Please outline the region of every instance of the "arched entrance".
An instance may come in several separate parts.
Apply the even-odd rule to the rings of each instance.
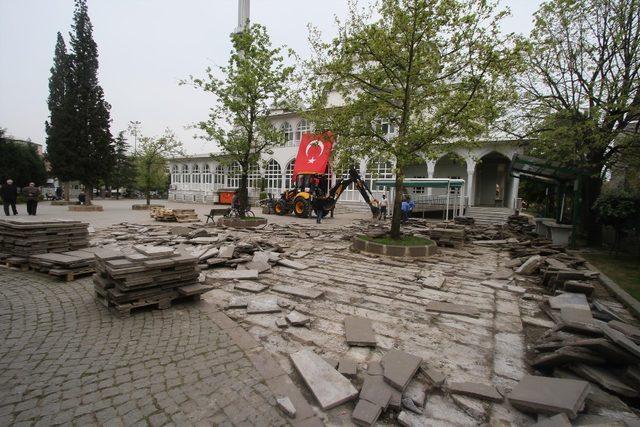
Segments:
[[[493,151],[480,158],[476,166],[474,181],[475,183],[474,200],[476,206],[507,207],[511,207],[509,196],[511,193],[511,180],[508,176],[508,172],[510,163],[510,159],[503,154]]]

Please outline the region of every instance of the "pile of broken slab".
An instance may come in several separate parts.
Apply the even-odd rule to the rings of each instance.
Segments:
[[[95,251],[95,263],[96,273],[93,278],[96,299],[118,315],[127,317],[134,309],[153,305],[160,309],[169,308],[174,300],[187,298],[198,299],[201,294],[212,289],[198,282],[199,272],[197,265],[197,258],[175,253],[174,248],[159,246],[140,246],[134,246],[135,251],[125,254],[121,252],[104,249]]]

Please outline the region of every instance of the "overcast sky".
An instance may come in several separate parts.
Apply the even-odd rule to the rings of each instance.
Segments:
[[[125,129],[129,121],[142,121],[142,134],[158,135],[167,127],[173,128],[190,154],[212,151],[211,144],[193,138],[194,131],[184,128],[197,121],[206,118],[211,101],[210,96],[187,86],[178,86],[178,81],[190,75],[202,75],[206,66],[226,64],[230,47],[229,35],[237,23],[237,0],[88,0],[88,6],[99,53],[99,81],[111,106],[112,134]],[[46,101],[48,94],[48,82],[57,32],[61,31],[68,46],[73,10],[73,0],[0,0],[0,125],[11,135],[45,144],[44,123],[48,116]],[[345,18],[347,0],[252,0],[251,5],[251,19],[266,26],[275,45],[288,45],[304,58],[310,54],[307,39],[307,23],[312,22],[319,27],[327,39],[335,34],[334,16]],[[502,4],[510,8],[512,15],[504,23],[504,31],[528,34],[532,26],[532,16],[539,4],[540,0],[502,0]]]

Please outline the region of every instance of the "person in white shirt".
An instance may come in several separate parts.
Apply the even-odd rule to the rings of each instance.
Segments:
[[[379,203],[380,209],[380,215],[384,221],[387,217],[387,212],[388,200],[387,200],[385,195],[382,195],[382,198]]]

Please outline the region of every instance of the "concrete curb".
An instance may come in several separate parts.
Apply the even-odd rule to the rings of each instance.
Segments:
[[[245,354],[262,377],[266,385],[276,397],[288,396],[296,409],[295,418],[289,419],[291,425],[312,427],[325,425],[321,419],[317,417],[313,409],[288,375],[271,355],[269,351],[262,347],[251,335],[225,314],[213,304],[202,300],[200,306],[210,319],[220,327]]]
[[[600,281],[603,285],[606,288],[618,299],[638,318],[640,318],[640,302],[633,297],[618,285],[611,279],[590,263],[586,262],[585,264],[587,268],[598,273]]]

